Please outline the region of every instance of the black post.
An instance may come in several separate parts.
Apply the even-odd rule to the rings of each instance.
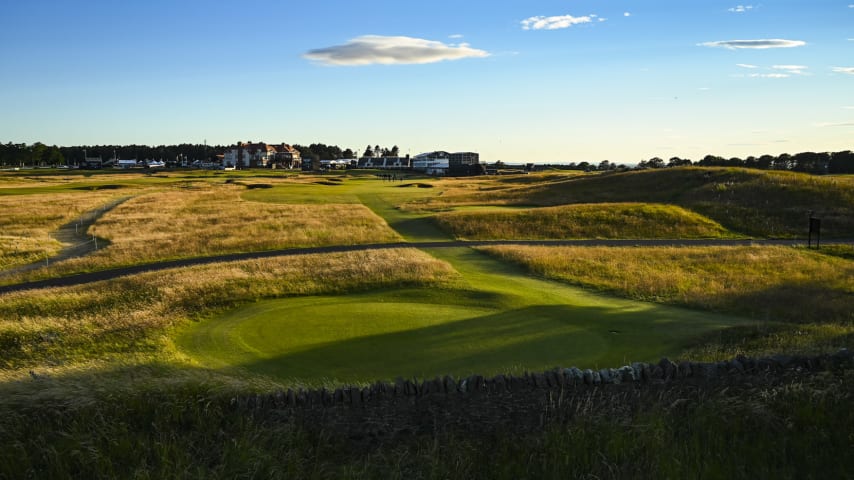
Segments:
[[[809,233],[808,248],[811,248],[812,242],[812,237],[815,232],[816,238],[816,249],[820,249],[820,236],[821,220],[817,218],[810,216]]]

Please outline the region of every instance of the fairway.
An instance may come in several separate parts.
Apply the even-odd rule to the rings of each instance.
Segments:
[[[496,374],[574,365],[606,367],[632,361],[652,361],[663,355],[674,355],[701,334],[748,322],[744,319],[601,296],[555,282],[531,277],[519,270],[468,248],[446,248],[428,252],[451,263],[464,277],[457,289],[394,289],[341,296],[321,296],[278,299],[250,304],[188,328],[178,338],[178,346],[204,367],[227,370],[243,370],[292,383],[311,385],[367,382],[398,377],[432,377],[438,375]]]

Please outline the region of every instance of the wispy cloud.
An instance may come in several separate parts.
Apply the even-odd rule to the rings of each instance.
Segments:
[[[833,67],[832,70],[833,72],[846,74],[853,75],[854,75],[854,67]]]
[[[815,127],[823,128],[834,127],[854,127],[854,122],[823,122],[814,124]]]
[[[735,65],[742,68],[750,69],[753,69],[760,68],[756,65],[739,63]]]
[[[452,34],[451,36],[450,34],[448,38],[455,39],[459,39],[464,37],[464,35],[460,34]]]
[[[353,39],[344,44],[307,51],[302,57],[321,64],[335,66],[361,66],[377,64],[422,64],[433,63],[448,60],[457,60],[465,58],[480,58],[490,56],[488,52],[470,47],[467,43],[455,44],[447,44],[442,42],[404,36],[389,36],[365,35]]]
[[[596,22],[602,22],[606,20],[594,14],[577,17],[571,15],[553,16],[536,16],[530,17],[521,21],[522,29],[527,30],[552,30],[569,28],[574,25]]]
[[[756,49],[787,48],[804,46],[806,42],[798,40],[774,39],[757,39],[755,40],[734,40],[707,42],[698,44],[699,46],[724,48],[729,49]]]
[[[751,78],[788,78],[792,75],[785,73],[755,73],[748,76]]]
[[[631,15],[631,13],[629,12],[624,12],[623,15],[625,17],[630,17]]]
[[[735,7],[733,7],[728,9],[729,12],[738,13],[744,13],[749,11],[755,8],[751,5],[739,5]]]
[[[787,72],[792,74],[799,75],[804,75],[806,74],[805,70],[809,67],[801,65],[773,65],[771,68],[775,70],[779,70]]]

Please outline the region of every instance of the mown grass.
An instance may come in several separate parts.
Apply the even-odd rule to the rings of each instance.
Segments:
[[[810,211],[822,220],[822,231],[826,238],[854,238],[854,177],[822,177],[792,172],[762,171],[733,168],[712,168],[690,167],[576,176],[508,188],[504,186],[489,188],[473,183],[466,187],[409,207],[441,209],[449,206],[491,204],[547,206],[590,203],[636,202],[674,204],[707,216],[732,231],[748,235],[786,238],[806,236]]]
[[[735,236],[719,224],[700,215],[672,205],[624,203],[617,204],[573,205],[504,211],[461,211],[438,213],[436,219],[440,226],[460,239],[481,240],[525,239],[626,238],[721,238]]]

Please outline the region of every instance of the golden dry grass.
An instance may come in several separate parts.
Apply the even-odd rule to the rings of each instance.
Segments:
[[[295,295],[328,294],[405,285],[435,285],[454,280],[456,274],[450,265],[415,249],[395,249],[341,253],[293,256],[216,264],[142,274],[87,285],[16,292],[0,295],[0,369],[61,366],[87,361],[110,359],[121,362],[132,354],[155,360],[171,350],[167,329],[192,319],[203,317],[244,302],[265,298]]]
[[[717,223],[693,212],[672,205],[625,203],[604,203],[589,205],[572,205],[519,210],[489,211],[462,211],[441,213],[435,216],[439,225],[459,238],[475,240],[523,239],[614,238],[717,238],[728,235],[727,230]]]
[[[490,253],[524,266],[541,275],[631,298],[739,314],[772,321],[849,323],[854,321],[854,261],[790,247],[705,247],[613,248],[497,246],[484,249]]]
[[[63,245],[50,237],[50,233],[56,230],[62,225],[71,221],[118,196],[116,192],[82,192],[80,193],[60,193],[4,196],[0,196],[0,211],[4,212],[0,218],[0,270],[44,259],[48,255],[54,255]]]
[[[203,185],[188,189],[177,189],[140,195],[107,213],[90,229],[90,233],[109,240],[110,244],[92,255],[59,263],[51,267],[54,274],[142,263],[167,259],[207,256],[229,253],[330,245],[377,243],[399,241],[400,237],[381,219],[364,206],[351,204],[287,205],[247,201],[241,198],[244,187],[231,185]]]

